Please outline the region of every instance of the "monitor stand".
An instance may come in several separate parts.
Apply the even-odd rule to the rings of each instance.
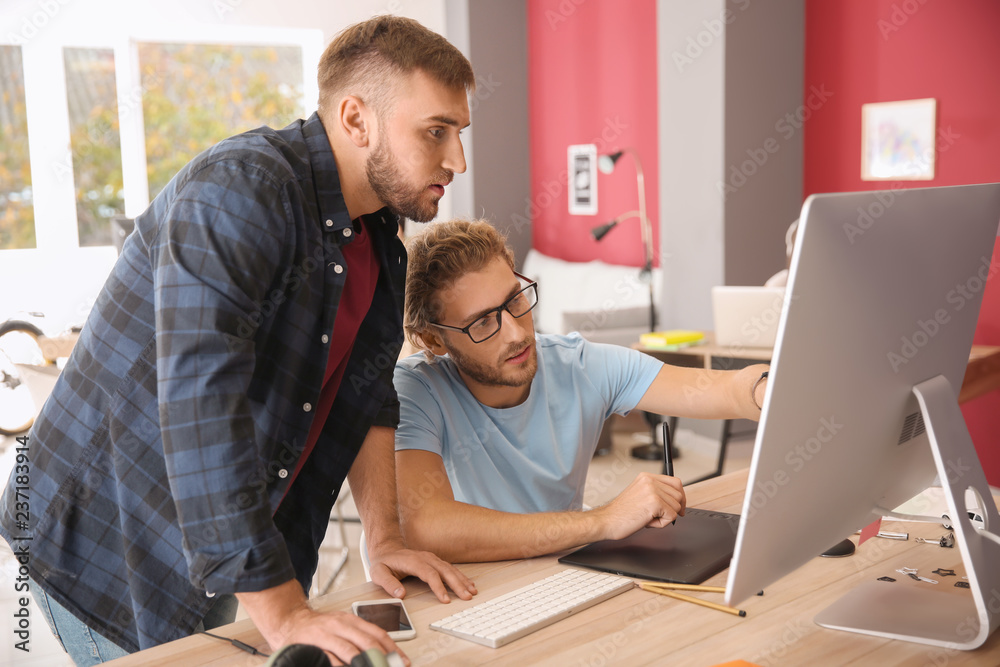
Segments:
[[[860,585],[815,617],[816,623],[824,627],[932,645],[952,649],[970,650],[981,646],[1000,623],[1000,539],[994,531],[1000,530],[1000,518],[951,384],[944,376],[939,375],[914,386],[913,391],[919,403],[956,538],[972,595],[956,595],[954,591],[936,590],[910,585],[887,585],[883,582],[873,581]],[[971,487],[981,498],[986,530],[978,530],[969,522],[964,492]]]

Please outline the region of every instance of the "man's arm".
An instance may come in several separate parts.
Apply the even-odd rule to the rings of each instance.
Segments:
[[[401,576],[414,575],[426,582],[441,602],[449,602],[446,585],[461,598],[468,600],[477,592],[474,583],[458,570],[431,553],[407,549],[400,531],[396,484],[396,466],[394,456],[394,429],[380,426],[372,426],[349,473],[351,489],[360,513],[367,540],[372,581],[381,586],[392,596],[401,598],[405,596],[405,589],[399,580]]]
[[[686,500],[680,481],[672,477],[642,473],[617,497],[606,505],[592,510],[522,514],[502,512],[456,501],[441,458],[438,454],[420,450],[400,450],[396,456],[401,501],[400,508],[404,534],[408,544],[434,552],[449,562],[472,562],[527,558],[555,552],[604,539],[620,539],[645,526],[664,527],[684,511]]]
[[[641,410],[657,414],[700,419],[723,419],[744,418],[758,421],[761,411],[758,405],[762,405],[766,381],[757,382],[763,372],[768,369],[768,365],[758,364],[735,371],[712,370],[674,366],[664,364],[636,407]]]

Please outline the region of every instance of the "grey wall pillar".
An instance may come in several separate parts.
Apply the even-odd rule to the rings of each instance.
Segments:
[[[661,259],[664,268],[660,302],[660,327],[712,329],[711,286],[760,284],[784,266],[784,231],[798,215],[802,199],[802,127],[804,40],[804,0],[764,3],[747,0],[700,0],[693,2],[659,1],[657,7]]]
[[[468,17],[468,54],[477,74],[477,92],[470,101],[472,124],[468,131],[473,146],[471,168],[472,196],[468,215],[487,218],[506,234],[520,267],[531,244],[530,204],[531,200],[528,102],[527,23],[526,1],[522,0],[449,0],[448,7],[461,2]],[[456,202],[456,214],[463,213]]]

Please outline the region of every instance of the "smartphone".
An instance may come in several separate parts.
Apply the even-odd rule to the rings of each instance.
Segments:
[[[412,639],[416,634],[415,630],[401,599],[385,599],[361,601],[354,602],[352,606],[353,613],[364,620],[370,622],[388,632],[391,639],[398,641]]]

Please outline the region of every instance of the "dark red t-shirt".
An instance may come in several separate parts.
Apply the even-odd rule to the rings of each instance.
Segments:
[[[311,453],[326,422],[335,399],[360,326],[371,305],[379,273],[379,263],[371,243],[371,238],[364,224],[358,220],[352,231],[355,240],[342,246],[347,273],[344,289],[339,305],[329,345],[329,356],[325,372],[324,380],[314,417],[302,456],[298,460],[289,489]]]

